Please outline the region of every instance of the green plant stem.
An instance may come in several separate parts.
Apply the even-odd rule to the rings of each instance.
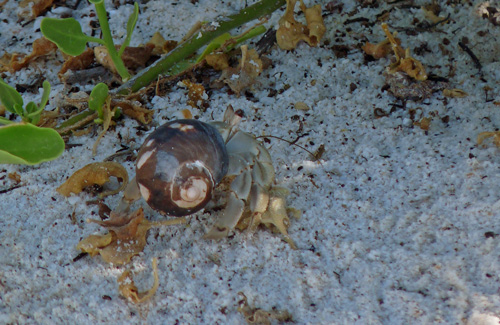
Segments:
[[[68,133],[72,130],[76,129],[85,125],[91,122],[98,117],[97,113],[88,109],[78,114],[73,116],[64,122],[59,126],[54,129],[59,133],[64,134]]]
[[[15,121],[11,121],[5,118],[1,117],[0,118],[0,125],[7,125],[16,123]]]
[[[104,2],[100,2],[98,3],[94,3],[96,11],[101,28],[103,40],[110,56],[112,60],[115,65],[117,71],[120,75],[123,81],[127,81],[130,77],[130,75],[115,47],[112,37],[107,17],[107,13],[105,7]]]
[[[271,13],[283,6],[287,2],[284,0],[263,0],[253,5],[245,8],[238,13],[232,16],[219,18],[214,22],[203,25],[199,33],[196,33],[165,56],[156,61],[155,63],[142,71],[120,87],[114,90],[113,93],[118,94],[126,94],[131,92],[135,92],[144,87],[156,79],[160,75],[166,72],[177,63],[185,59],[195,53],[202,47],[217,37],[245,23]]]

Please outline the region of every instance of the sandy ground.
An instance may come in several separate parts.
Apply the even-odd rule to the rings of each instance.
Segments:
[[[344,1],[341,13],[324,10],[327,32],[318,48],[303,44],[288,52],[275,48],[267,55],[273,62],[247,96],[238,97],[224,89],[210,91],[207,112],[190,109],[201,121],[220,120],[227,105],[243,109],[247,116],[240,128],[257,136],[270,135],[293,141],[313,152],[323,145],[326,151],[318,163],[304,150],[272,138],[266,144],[275,164],[277,184],[290,189],[289,205],[302,211],[302,218],[292,221],[289,232],[299,248],[293,251],[279,235],[263,229],[251,234],[238,232],[218,242],[201,239],[213,222],[216,211],[202,211],[189,218],[189,224],[150,230],[147,248],[127,266],[135,272],[135,282],[141,291],[153,286],[151,259],[158,257],[160,285],[155,297],[139,307],[119,296],[117,280],[126,267],[106,264],[100,257],[71,261],[77,255],[76,244],[90,234],[104,232],[98,225],[85,223],[86,218],[98,218],[97,207],[84,203],[95,197],[85,193],[65,199],[54,190],[75,171],[91,162],[101,161],[123,147],[138,148],[150,131],[141,131],[136,120],[124,119],[102,139],[96,156],[91,156],[96,134],[70,138],[69,143],[75,145],[56,160],[32,167],[4,165],[0,169],[0,323],[81,324],[95,323],[242,324],[246,320],[237,310],[242,291],[251,306],[268,311],[288,311],[296,324],[456,324],[500,324],[500,153],[490,139],[478,147],[476,139],[480,132],[497,130],[500,124],[498,85],[500,29],[478,14],[479,1],[443,1],[440,16],[451,16],[448,23],[423,31],[399,31],[403,47],[422,48],[415,56],[432,73],[449,78],[452,88],[460,88],[470,95],[464,98],[446,98],[439,91],[421,102],[407,101],[405,107],[385,89],[383,72],[390,60],[367,61],[359,47],[367,41],[378,42],[384,39],[383,31],[375,21],[378,14],[390,9],[387,23],[393,28],[414,28],[416,23],[426,21],[420,1],[359,7],[359,1]],[[132,45],[143,43],[159,30],[167,39],[181,39],[195,20],[208,20],[240,10],[245,1],[144,1]],[[24,26],[18,21],[16,1],[8,1],[0,15],[0,41],[2,51],[28,53],[39,32],[40,17]],[[3,78],[12,85],[29,84],[41,76],[52,84],[50,111],[65,88],[56,76],[63,57],[59,55],[40,60],[15,74],[6,73]],[[154,126],[176,117],[187,106],[187,90],[175,86],[166,96],[153,98]],[[116,6],[106,0],[112,28],[118,41],[122,38],[131,4]],[[90,5],[83,0],[77,10],[54,9],[45,15],[54,18],[66,13],[81,21],[88,33]],[[461,40],[474,52],[482,66],[479,71],[469,55],[457,45]],[[6,191],[17,184],[6,175],[17,172],[21,180],[18,188]],[[414,124],[424,118],[431,119],[428,131]],[[283,9],[273,15],[266,26],[276,26]],[[333,46],[347,45],[346,55],[336,55]],[[150,219],[159,219],[159,215],[140,202]],[[25,100],[39,100],[40,94],[24,92]],[[118,195],[105,200],[110,207],[118,205]],[[296,102],[305,102],[311,110],[296,110]],[[90,92],[92,84],[73,85]],[[123,164],[133,173],[131,161]],[[376,117],[374,111],[388,113]]]

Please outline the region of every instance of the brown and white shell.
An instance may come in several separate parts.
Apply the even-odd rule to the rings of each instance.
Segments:
[[[203,208],[211,199],[213,190],[227,172],[228,166],[228,156],[224,142],[218,131],[212,125],[191,119],[183,119],[169,122],[161,126],[146,139],[139,152],[136,165],[136,180],[141,194],[149,206],[163,214],[173,216],[183,216],[191,214]]]

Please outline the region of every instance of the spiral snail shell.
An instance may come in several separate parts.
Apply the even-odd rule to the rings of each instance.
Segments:
[[[173,216],[183,216],[191,214],[203,208],[211,199],[213,190],[227,172],[228,166],[228,156],[224,142],[220,134],[213,126],[196,120],[182,119],[169,122],[161,126],[146,139],[139,152],[136,165],[136,180],[141,194],[149,206],[163,214]]]

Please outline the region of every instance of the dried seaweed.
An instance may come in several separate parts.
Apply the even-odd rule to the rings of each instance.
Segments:
[[[364,46],[363,44],[362,49],[366,54],[371,56],[375,59],[379,59],[385,57],[391,52],[393,48],[391,43],[389,39],[386,38],[386,39],[381,42],[374,44],[367,42]],[[397,43],[398,45],[401,44],[401,40],[398,38],[394,37],[394,39]]]
[[[153,297],[157,290],[159,286],[159,280],[157,264],[157,258],[153,258],[152,263],[154,282],[152,288],[143,292],[139,292],[132,277],[130,270],[125,270],[122,275],[118,278],[119,290],[120,294],[126,298],[133,303],[137,304],[141,304],[148,301]]]
[[[112,212],[109,219],[103,221],[91,219],[86,221],[96,223],[106,228],[109,232],[103,235],[91,235],[78,243],[76,248],[93,256],[100,255],[106,262],[120,265],[128,263],[132,257],[142,252],[147,243],[146,238],[148,230],[153,227],[186,223],[186,218],[179,218],[158,222],[151,222],[144,218],[143,208],[141,208],[133,212],[126,214],[117,214]]]
[[[320,40],[326,31],[326,30],[321,13],[321,5],[316,5],[307,9],[302,0],[300,0],[300,8],[305,14],[307,26],[295,20],[294,14],[294,10],[297,0],[287,0],[287,8],[283,16],[279,22],[279,27],[276,33],[276,38],[279,48],[286,50],[291,50],[295,48],[300,41],[304,41],[311,46],[317,46]]]
[[[86,188],[95,185],[101,186],[108,182],[111,177],[115,177],[121,181],[121,186],[114,190],[105,191],[99,195],[102,197],[115,194],[121,191],[128,184],[128,174],[125,168],[117,162],[107,162],[98,162],[89,164],[75,172],[69,179],[57,188],[57,192],[64,196],[70,196],[72,193],[77,194],[81,192]]]
[[[394,37],[390,32],[387,26],[387,24],[383,23],[382,28],[391,44],[393,50],[397,60],[388,67],[388,72],[392,74],[399,72],[403,72],[412,78],[419,81],[423,81],[427,79],[427,74],[424,67],[421,62],[417,60],[411,56],[409,48],[405,50],[400,46]]]

